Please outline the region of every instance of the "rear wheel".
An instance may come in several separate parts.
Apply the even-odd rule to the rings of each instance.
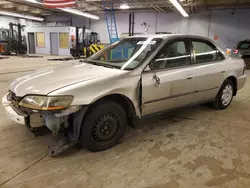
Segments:
[[[219,109],[226,109],[231,103],[233,98],[234,88],[235,87],[232,81],[227,79],[228,80],[225,80],[220,89],[213,104],[214,108]]]
[[[91,151],[100,151],[108,149],[117,144],[121,138],[124,134],[126,125],[127,125],[127,120],[126,113],[122,107],[118,104],[112,101],[104,101],[104,102],[96,104],[90,111],[86,116],[82,126],[81,135],[80,141],[82,146]]]

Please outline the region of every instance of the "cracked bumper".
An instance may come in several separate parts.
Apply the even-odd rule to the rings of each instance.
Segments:
[[[2,99],[2,104],[5,112],[8,118],[13,121],[20,124],[24,125],[28,124],[27,123],[28,114],[24,114],[26,113],[20,111],[20,113],[17,108],[15,108],[11,102],[10,100],[9,102],[7,98],[8,94],[6,94]]]

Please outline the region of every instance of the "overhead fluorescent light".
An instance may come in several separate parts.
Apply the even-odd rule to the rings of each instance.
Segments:
[[[44,18],[31,16],[17,13],[2,11],[0,11],[0,14],[3,15],[15,17],[27,19],[38,21],[44,21]]]
[[[97,20],[100,19],[98,16],[88,13],[80,11],[75,9],[69,8],[57,8],[59,9],[66,12],[73,14],[76,14],[77,15],[86,17]]]
[[[120,4],[120,9],[129,9],[130,7],[126,4],[122,4],[121,6]]]
[[[189,17],[189,15],[187,13],[180,4],[177,0],[170,0],[170,1],[175,7],[182,15],[184,17]]]

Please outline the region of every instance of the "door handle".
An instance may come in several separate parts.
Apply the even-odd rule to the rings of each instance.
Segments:
[[[156,73],[153,77],[153,80],[154,78],[156,82],[156,86],[159,86],[160,84],[160,79],[161,78],[157,77]]]
[[[186,80],[190,80],[194,78],[191,76],[186,78],[188,79]]]
[[[221,71],[221,73],[225,73],[227,71]]]

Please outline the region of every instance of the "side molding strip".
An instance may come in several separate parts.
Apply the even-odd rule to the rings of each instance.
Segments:
[[[161,101],[164,100],[175,98],[184,96],[193,94],[207,91],[217,89],[220,87],[213,87],[215,88],[211,88],[209,89],[203,90],[192,92],[185,93],[177,95],[175,95],[168,97],[161,98],[149,101],[147,101],[143,104],[148,104]]]

